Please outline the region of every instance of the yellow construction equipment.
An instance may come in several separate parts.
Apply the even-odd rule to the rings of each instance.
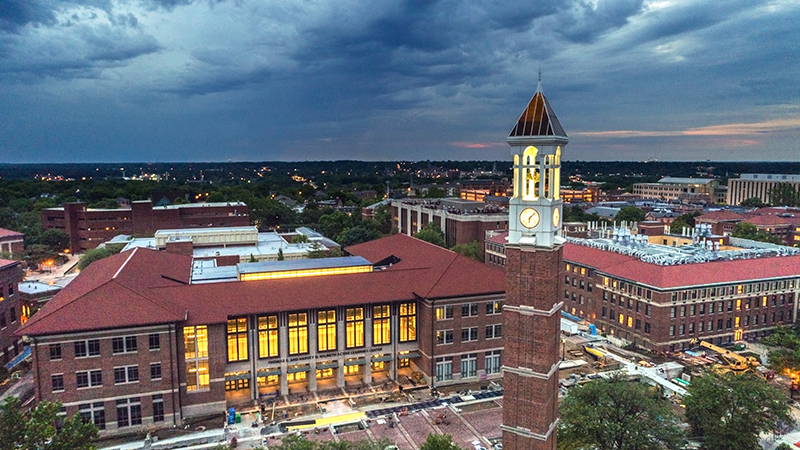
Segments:
[[[726,364],[716,364],[715,369],[723,373],[728,372],[732,372],[736,374],[742,374],[747,372],[751,372],[763,378],[764,376],[755,369],[760,365],[760,361],[756,358],[752,356],[742,356],[732,351],[712,344],[705,341],[700,341],[695,339],[691,341],[692,343],[716,352],[723,360]]]

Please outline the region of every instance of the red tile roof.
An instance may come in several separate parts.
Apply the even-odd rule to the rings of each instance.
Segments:
[[[258,281],[188,284],[192,265],[189,257],[141,248],[101,260],[91,265],[20,328],[18,334],[39,335],[94,329],[103,329],[187,320],[186,325],[220,323],[231,317],[253,314],[303,310],[328,306],[362,305],[395,301],[503,293],[505,289],[505,275],[502,270],[490,267],[446,249],[403,235],[397,235],[351,247],[347,251],[376,263],[393,256],[400,261],[385,269],[367,273]]]
[[[20,264],[20,261],[19,261],[0,259],[0,269],[3,268],[17,264]]]
[[[0,238],[9,237],[24,237],[24,234],[19,232],[2,228],[0,228]]]
[[[679,265],[663,266],[644,262],[634,257],[582,246],[577,244],[567,243],[564,249],[564,261],[596,268],[600,272],[613,277],[634,281],[657,288],[668,289],[722,283],[743,282],[785,277],[797,277],[800,272],[800,255],[790,256],[761,258],[757,260],[748,259]]]
[[[719,211],[713,211],[699,216],[694,220],[702,222],[706,220],[711,221],[719,221],[740,220],[744,220],[746,217],[733,211],[721,210]]]
[[[792,222],[792,218],[788,218],[771,215],[756,215],[748,218],[744,221],[754,225],[761,226],[790,226]]]

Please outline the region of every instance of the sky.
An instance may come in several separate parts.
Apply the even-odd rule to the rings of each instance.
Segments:
[[[800,0],[461,0],[430,1],[410,0],[75,0],[0,0],[0,163],[101,162],[372,160],[510,160],[506,137],[536,89],[540,69],[543,91],[571,140],[563,153],[565,160],[800,160]]]

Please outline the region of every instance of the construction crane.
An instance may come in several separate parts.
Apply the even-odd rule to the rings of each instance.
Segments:
[[[758,359],[752,356],[742,356],[730,350],[725,349],[704,341],[692,340],[692,344],[697,344],[703,347],[711,350],[719,354],[726,364],[720,364],[716,365],[718,370],[722,372],[732,372],[736,374],[742,374],[747,372],[751,372],[762,377],[765,377],[755,369],[761,364]]]

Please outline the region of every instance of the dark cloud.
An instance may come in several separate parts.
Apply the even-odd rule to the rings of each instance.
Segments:
[[[627,24],[630,18],[640,13],[642,9],[643,0],[599,0],[595,3],[580,1],[576,2],[559,18],[563,21],[557,30],[567,39],[574,42],[587,43],[594,41],[598,36]]]
[[[26,0],[3,0],[0,4],[0,31],[15,32],[20,28],[28,24],[35,24],[50,25],[56,22],[56,18],[53,5],[50,1]]]

